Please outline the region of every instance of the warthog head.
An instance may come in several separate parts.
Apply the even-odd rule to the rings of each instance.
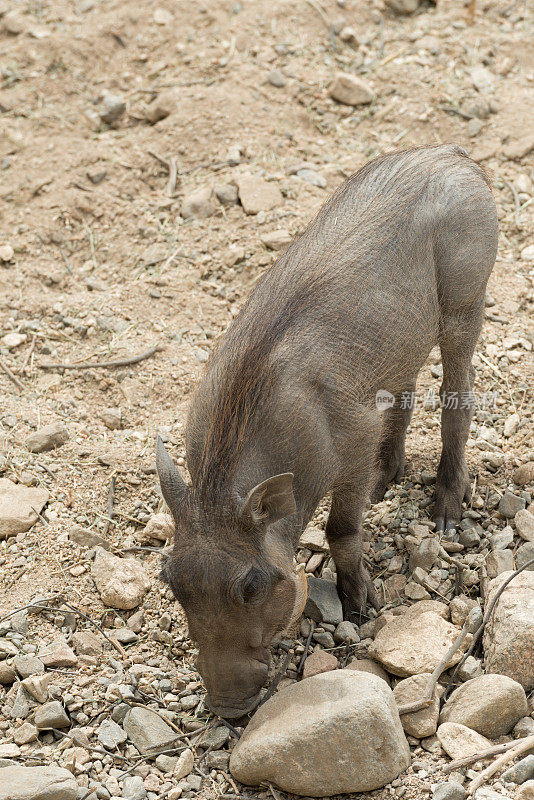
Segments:
[[[158,437],[157,448],[157,468],[163,495],[175,519],[175,541],[173,551],[161,572],[186,612],[190,636],[199,646],[198,668],[208,692],[208,702],[213,711],[223,717],[232,718],[241,716],[255,706],[260,691],[267,679],[270,660],[269,646],[276,635],[288,629],[301,614],[306,600],[306,575],[294,567],[292,545],[272,530],[274,523],[296,512],[292,486],[293,476],[289,473],[274,476],[249,489],[244,497],[224,498],[211,503],[197,497],[193,487],[187,487]]]

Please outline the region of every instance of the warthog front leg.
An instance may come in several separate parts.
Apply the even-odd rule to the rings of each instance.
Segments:
[[[363,613],[368,605],[379,608],[378,598],[370,576],[363,562],[361,521],[365,495],[353,488],[333,492],[331,510],[327,524],[326,531],[331,553],[336,565],[338,593],[342,602],[345,619],[353,621],[353,615]]]

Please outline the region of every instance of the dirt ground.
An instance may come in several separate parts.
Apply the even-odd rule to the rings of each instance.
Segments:
[[[534,240],[534,9],[527,0],[479,0],[475,21],[468,25],[463,1],[424,3],[414,16],[397,16],[377,0],[211,0],[150,3],[146,0],[0,0],[0,241],[6,260],[0,260],[0,338],[15,331],[25,335],[18,347],[0,346],[0,359],[18,378],[19,386],[0,370],[0,477],[47,487],[52,498],[32,531],[0,543],[0,616],[30,601],[36,593],[61,593],[97,621],[105,611],[90,576],[87,552],[68,539],[74,524],[108,535],[115,551],[139,544],[144,523],[160,503],[154,471],[154,437],[159,430],[178,465],[184,466],[183,431],[187,406],[207,356],[258,278],[277,256],[262,244],[261,236],[280,228],[298,234],[337,185],[369,159],[394,149],[432,143],[459,142],[491,175],[500,218],[499,255],[489,287],[485,326],[475,358],[477,393],[497,392],[491,415],[478,415],[467,449],[469,466],[479,485],[500,496],[510,483],[514,468],[534,458],[532,415],[534,263],[520,255]],[[191,655],[183,615],[158,581],[159,553],[137,552],[154,579],[144,603],[147,634],[127,652],[158,660],[167,656],[190,669]],[[183,197],[199,187],[227,184],[244,172],[263,176],[281,189],[283,202],[272,210],[248,216],[239,204],[220,205],[211,217],[184,219],[179,215]],[[408,481],[435,467],[439,451],[439,412],[418,410],[410,427]],[[353,108],[332,101],[328,89],[337,71],[347,71],[367,79],[377,96],[372,104]],[[68,428],[70,440],[57,450],[32,456],[23,441],[40,426],[59,420]],[[116,369],[62,370],[44,366],[113,360],[140,353],[157,344],[158,352],[140,363]],[[432,778],[412,770],[404,783],[366,796],[426,797]],[[178,650],[152,639],[148,634],[166,608],[171,608]],[[99,116],[105,91],[122,97],[127,107],[118,120],[107,125]],[[476,435],[481,423],[496,428],[493,461],[484,460]],[[421,373],[421,394],[440,383],[438,358]],[[210,776],[200,792],[212,798],[233,790],[229,783]],[[147,121],[147,108],[160,98],[170,113],[154,124]],[[325,186],[315,186],[294,173],[304,165],[325,178]],[[111,429],[102,419],[108,409],[120,410],[121,428]],[[520,416],[516,432],[503,439],[503,425],[512,412]],[[51,622],[31,621],[36,640],[51,634]],[[115,477],[114,517],[106,521],[110,482]],[[283,87],[268,81],[273,69],[284,73]],[[169,165],[177,168],[176,186],[169,186]],[[96,681],[101,664],[84,666]]]

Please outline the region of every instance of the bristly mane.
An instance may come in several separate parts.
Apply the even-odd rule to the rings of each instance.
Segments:
[[[228,482],[232,475],[245,441],[250,439],[260,419],[261,411],[270,400],[278,378],[277,369],[270,356],[275,346],[303,311],[310,292],[300,287],[269,320],[253,313],[245,325],[241,322],[238,332],[230,329],[213,357],[211,369],[217,389],[205,411],[209,416],[209,424],[203,443],[203,450],[199,466],[195,471],[194,489],[200,500],[209,497],[213,500]]]

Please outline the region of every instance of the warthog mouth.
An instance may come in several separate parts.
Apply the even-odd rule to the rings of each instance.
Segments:
[[[257,706],[260,693],[258,692],[255,696],[247,699],[235,705],[223,705],[213,704],[209,698],[207,699],[207,703],[212,712],[218,716],[227,719],[234,719],[242,717],[251,711]]]

